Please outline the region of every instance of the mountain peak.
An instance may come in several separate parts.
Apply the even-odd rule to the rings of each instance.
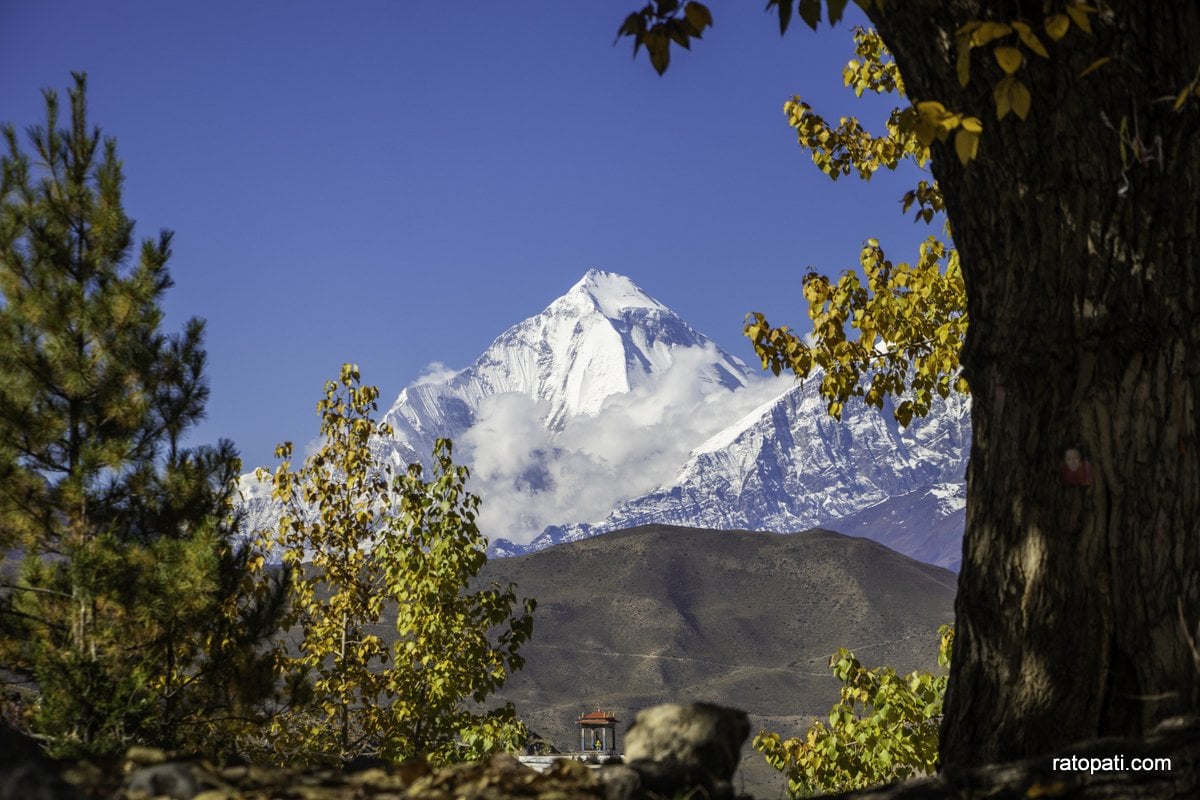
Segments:
[[[647,294],[629,278],[623,275],[592,268],[568,291],[566,298],[588,298],[597,310],[606,317],[616,319],[622,317],[622,312],[630,309],[645,308],[667,311],[667,307]]]
[[[543,311],[510,327],[498,336],[473,364],[439,380],[421,382],[403,389],[384,419],[393,427],[393,450],[398,453],[397,465],[431,451],[437,436],[458,440],[484,417],[516,408],[509,400],[489,401],[492,396],[524,395],[538,407],[538,424],[552,436],[562,432],[571,418],[597,416],[608,398],[642,388],[649,391],[673,371],[671,380],[703,394],[717,388],[733,392],[749,381],[747,366],[691,327],[664,304],[651,297],[626,276],[591,268],[568,292],[551,302]]]

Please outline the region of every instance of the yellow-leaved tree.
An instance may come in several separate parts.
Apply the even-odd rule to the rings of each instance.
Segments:
[[[830,669],[842,685],[839,702],[829,711],[828,724],[816,719],[803,737],[785,739],[776,733],[760,732],[752,743],[768,762],[786,775],[789,794],[796,798],[865,788],[898,779],[934,773],[938,759],[938,733],[953,642],[953,627],[944,624],[939,631],[938,675],[919,670],[902,677],[891,667],[868,668],[850,651],[842,648],[830,658]]]
[[[957,251],[933,235],[922,244],[916,262],[892,264],[877,239],[867,239],[859,258],[860,271],[847,270],[835,281],[810,269],[801,282],[812,327],[812,345],[787,326],[773,327],[760,312],[748,315],[745,331],[766,368],[778,375],[784,368],[805,379],[816,369],[821,370],[821,392],[829,401],[828,412],[840,419],[842,408],[852,397],[861,397],[866,404],[882,409],[887,396],[895,398],[894,416],[903,425],[930,412],[934,393],[945,399],[953,390],[965,394],[969,391],[960,369],[959,353],[967,328],[966,295]],[[854,117],[843,118],[834,128],[796,96],[785,104],[785,112],[801,146],[810,152],[814,164],[832,179],[855,172],[865,180],[881,168],[894,169],[907,160],[924,169],[930,158],[929,147],[941,129],[918,129],[918,117],[912,109],[891,111],[884,135],[872,136]],[[843,80],[859,97],[866,91],[904,95],[904,84],[898,68],[875,31],[856,26],[854,36],[856,57],[843,70]],[[903,212],[917,204],[916,219],[929,224],[945,208],[936,181],[921,180],[903,199]],[[974,131],[977,121],[965,123]]]
[[[392,433],[388,425],[372,421],[379,390],[361,384],[357,366],[345,364],[337,381],[328,381],[317,410],[321,417],[320,445],[297,471],[291,467],[292,443],[280,444],[276,454],[282,461],[273,474],[273,496],[285,507],[276,530],[265,534],[296,575],[288,624],[297,627],[298,639],[282,666],[285,673],[303,670],[310,676],[308,699],[276,716],[271,733],[277,759],[311,762],[335,761],[369,753],[396,760],[417,756],[435,764],[482,758],[495,751],[517,749],[527,734],[511,703],[486,711],[481,705],[524,663],[518,649],[531,635],[534,600],[525,599],[518,614],[515,586],[472,587],[471,582],[486,562],[486,540],[475,524],[480,499],[464,489],[468,470],[452,463],[450,441],[437,441],[432,480],[424,481],[419,463],[397,476],[387,462],[373,458],[371,442]],[[395,632],[387,632],[384,619],[395,613]]]

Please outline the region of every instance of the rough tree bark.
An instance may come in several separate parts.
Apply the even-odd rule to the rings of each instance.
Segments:
[[[1196,434],[1196,399],[1200,389],[1200,222],[1200,100],[1173,112],[1173,99],[1200,69],[1200,2],[1099,2],[1091,38],[1073,27],[1065,39],[1050,46],[1051,60],[1032,57],[1019,74],[1034,97],[1029,118],[997,120],[990,90],[1002,74],[988,47],[975,51],[967,88],[956,80],[954,33],[968,19],[1043,19],[1043,0],[994,5],[968,1],[909,0],[870,14],[896,59],[912,100],[939,100],[949,109],[977,115],[986,124],[978,159],[963,168],[949,145],[935,144],[933,170],[944,194],[965,277],[971,326],[962,359],[973,394],[973,445],[968,476],[967,526],[956,608],[957,632],[942,733],[942,764],[959,767],[1040,755],[1078,740],[1108,735],[1137,736],[1168,716],[1195,710],[1200,702],[1200,664],[1189,642],[1200,621],[1200,446]],[[1060,475],[1066,449],[1077,442],[1091,459],[1091,485],[1065,485]],[[1087,77],[1078,74],[1101,55],[1113,60]],[[1129,159],[1133,137],[1139,137],[1146,158]],[[1124,164],[1119,131],[1127,127]]]

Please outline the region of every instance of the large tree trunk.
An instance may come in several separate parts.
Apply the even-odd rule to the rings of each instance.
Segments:
[[[961,166],[950,143],[935,145],[934,173],[944,194],[965,277],[971,326],[962,359],[973,394],[973,446],[968,476],[967,526],[956,608],[957,632],[941,742],[943,764],[958,767],[1043,754],[1074,741],[1106,735],[1137,736],[1167,716],[1196,709],[1200,700],[1200,662],[1190,644],[1200,621],[1200,461],[1196,401],[1200,388],[1200,99],[1173,112],[1173,99],[1200,69],[1200,2],[1103,2],[1090,38],[1075,28],[1055,45],[1042,33],[1042,1],[1012,3],[995,12],[981,3],[910,0],[871,14],[900,66],[911,100],[940,100],[948,109],[978,115],[986,125],[977,161]],[[1002,75],[989,46],[975,51],[967,88],[956,81],[954,31],[969,19],[1012,20],[1017,14],[1033,21],[1052,58],[1031,57],[1019,74],[1034,97],[1029,118],[997,121],[990,89]],[[1090,485],[1066,485],[1061,474],[1066,449],[1077,444],[1090,459]],[[1113,60],[1087,77],[1078,74],[1101,55]],[[1133,137],[1146,155],[1135,159]]]

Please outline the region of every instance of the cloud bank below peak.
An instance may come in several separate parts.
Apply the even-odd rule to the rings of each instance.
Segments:
[[[472,466],[471,489],[482,498],[479,526],[492,540],[503,538],[518,544],[528,543],[550,525],[603,518],[617,505],[653,490],[672,480],[695,448],[739,418],[786,392],[793,382],[786,378],[752,377],[736,389],[696,378],[715,357],[715,346],[676,353],[675,360],[654,382],[640,385],[627,392],[608,396],[596,413],[569,416],[557,431],[545,426],[549,404],[515,392],[493,395],[479,403],[474,424],[458,440],[462,461]]]

